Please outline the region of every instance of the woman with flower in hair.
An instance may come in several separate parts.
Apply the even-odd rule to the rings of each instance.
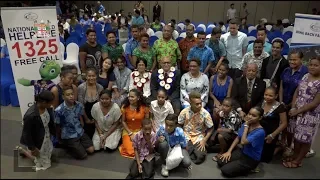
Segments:
[[[129,83],[129,90],[136,89],[137,89],[142,92],[144,98],[145,97],[146,99],[146,103],[149,104],[150,100],[151,93],[150,86],[151,73],[146,70],[147,65],[147,61],[144,59],[138,59],[136,63],[136,65],[137,69],[132,72],[129,78],[130,78]]]
[[[141,129],[141,123],[143,119],[148,119],[149,117],[149,110],[147,106],[145,105],[143,96],[142,95],[141,91],[140,91],[136,89],[133,89],[129,91],[129,95],[128,96],[123,103],[123,105],[121,108],[122,116],[122,120],[121,120],[123,128],[122,137],[122,143],[119,148],[119,149],[121,156],[129,158],[133,158],[135,157],[135,153],[132,141],[134,137]]]
[[[170,57],[165,57],[160,61],[161,68],[156,71],[153,72],[151,78],[151,85],[152,99],[155,100],[157,99],[157,91],[160,89],[165,89],[168,96],[168,99],[172,105],[174,110],[175,114],[179,115],[181,106],[180,97],[180,84],[181,74],[179,70],[174,68],[175,67],[171,66],[171,61]]]

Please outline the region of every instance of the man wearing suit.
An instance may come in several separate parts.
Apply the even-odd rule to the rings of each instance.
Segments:
[[[239,78],[234,82],[231,95],[234,98],[235,102],[235,108],[239,113],[242,117],[253,107],[260,103],[263,100],[264,96],[264,92],[266,87],[266,83],[262,80],[258,78],[257,77],[258,72],[258,68],[257,64],[251,63],[247,65],[246,75]]]
[[[174,110],[175,114],[179,115],[180,111],[181,104],[180,101],[180,88],[181,72],[177,69],[176,69],[172,66],[171,65],[171,61],[170,57],[165,57],[161,60],[160,64],[162,69],[156,70],[152,73],[151,80],[151,85],[150,83],[151,88],[152,100],[156,100],[157,98],[157,91],[161,88],[165,89],[166,90],[168,95],[168,99],[172,105]]]
[[[153,8],[153,22],[155,22],[155,19],[158,18],[160,19],[161,7],[158,3],[158,1],[156,1],[156,3]]]

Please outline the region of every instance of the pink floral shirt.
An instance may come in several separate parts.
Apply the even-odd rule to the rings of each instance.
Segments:
[[[141,130],[134,136],[133,141],[133,145],[134,149],[136,149],[139,154],[139,158],[141,163],[145,158],[147,161],[151,161],[154,157],[154,154],[152,153],[151,155],[149,152],[149,148],[147,142],[144,138],[142,130]],[[156,135],[153,131],[151,134],[151,140],[152,148],[155,148],[156,136]]]

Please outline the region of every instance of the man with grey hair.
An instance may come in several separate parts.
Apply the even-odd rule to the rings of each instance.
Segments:
[[[234,98],[235,102],[235,109],[239,112],[240,116],[244,117],[247,112],[253,107],[255,106],[263,100],[265,88],[266,88],[266,83],[262,80],[257,77],[258,73],[258,65],[255,63],[249,63],[246,68],[246,71],[245,76],[243,76],[235,80],[232,89],[231,97]]]

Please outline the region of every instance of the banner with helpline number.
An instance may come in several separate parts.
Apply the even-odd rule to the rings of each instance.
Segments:
[[[34,96],[44,90],[50,90],[57,84],[61,68],[61,59],[59,34],[57,21],[56,6],[46,6],[44,7],[7,7],[1,8],[1,14],[5,36],[16,87],[18,95],[22,117],[28,109],[28,108],[34,104]]]

